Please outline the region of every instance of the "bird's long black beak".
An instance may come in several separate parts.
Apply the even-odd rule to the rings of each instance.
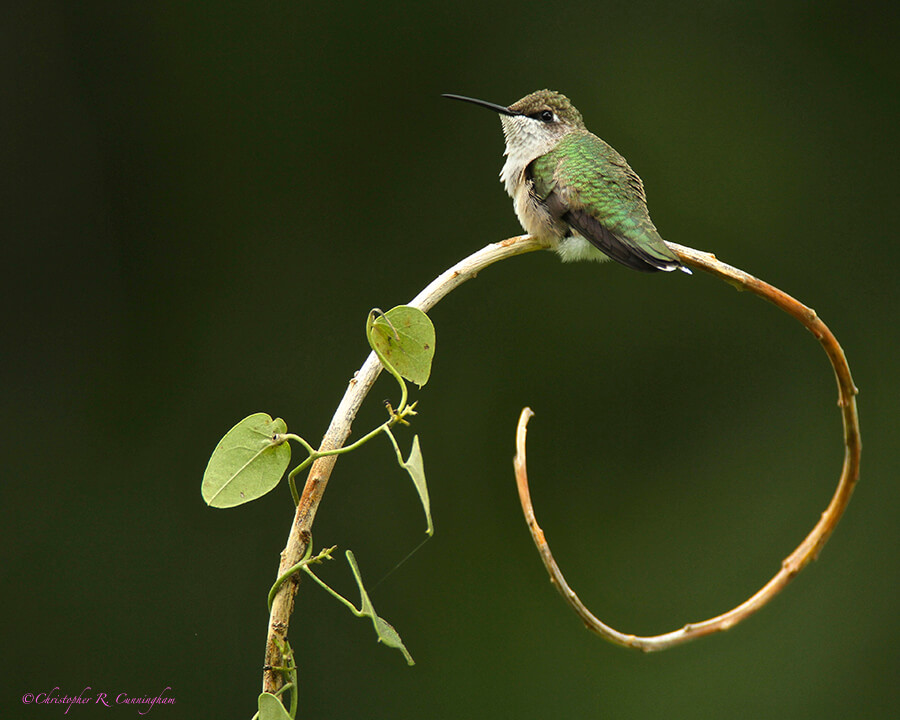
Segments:
[[[481,100],[469,97],[452,94],[442,94],[442,97],[450,99],[462,101],[474,104],[494,111],[501,114],[509,116],[516,116],[521,114],[513,111],[512,111],[507,107]]]

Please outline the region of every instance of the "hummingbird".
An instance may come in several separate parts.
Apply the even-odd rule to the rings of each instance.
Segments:
[[[690,273],[661,237],[649,216],[643,183],[621,155],[607,143],[587,130],[581,114],[565,95],[551,90],[539,90],[528,95],[508,107],[464,96],[445,93],[443,97],[475,104],[499,113],[506,144],[505,163],[499,176],[513,202],[516,215],[525,231],[557,251],[563,261],[612,259],[630,268],[645,272],[681,270]]]

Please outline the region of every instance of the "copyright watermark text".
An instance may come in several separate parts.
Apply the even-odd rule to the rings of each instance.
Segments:
[[[104,707],[110,707],[122,705],[133,705],[137,711],[139,715],[145,715],[158,705],[176,705],[176,699],[170,694],[172,689],[168,686],[156,695],[132,695],[126,692],[111,692],[94,689],[88,685],[76,695],[63,692],[58,686],[49,691],[31,692],[24,693],[21,699],[24,705],[55,705],[65,709],[63,711],[66,715],[73,706],[90,705]]]

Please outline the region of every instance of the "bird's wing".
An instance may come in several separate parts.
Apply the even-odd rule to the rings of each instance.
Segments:
[[[611,258],[631,268],[643,271],[672,270],[681,266],[677,256],[667,247],[649,217],[642,181],[615,150],[593,134],[575,132],[564,137],[553,150],[535,160],[531,169],[535,193],[544,201],[552,215],[559,218]]]

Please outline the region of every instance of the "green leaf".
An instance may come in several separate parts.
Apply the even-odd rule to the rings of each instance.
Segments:
[[[403,377],[421,387],[425,385],[429,379],[435,344],[435,331],[432,322],[424,312],[409,306],[397,306],[378,318],[372,323],[369,341],[372,347]]]
[[[279,699],[274,694],[266,693],[261,693],[258,699],[259,720],[291,720],[291,717]]]
[[[210,506],[220,508],[234,507],[258,498],[272,490],[279,482],[290,462],[291,452],[289,442],[275,437],[287,431],[285,422],[279,418],[273,420],[267,413],[259,413],[249,416],[238,423],[221,439],[212,454],[203,477],[201,490],[203,498]]]
[[[352,551],[346,550],[346,556],[359,588],[361,599],[361,607],[360,614],[371,618],[377,634],[379,642],[383,642],[386,646],[397,649],[401,652],[410,666],[415,664],[413,659],[403,644],[398,632],[385,620],[377,615],[363,584],[359,569]]]
[[[412,479],[418,493],[426,516],[427,524],[427,535],[432,536],[434,531],[433,527],[433,523],[430,511],[430,503],[424,469],[424,464],[419,442],[418,434],[413,439],[412,448],[409,457],[406,462],[401,462],[400,465],[408,472]]]

